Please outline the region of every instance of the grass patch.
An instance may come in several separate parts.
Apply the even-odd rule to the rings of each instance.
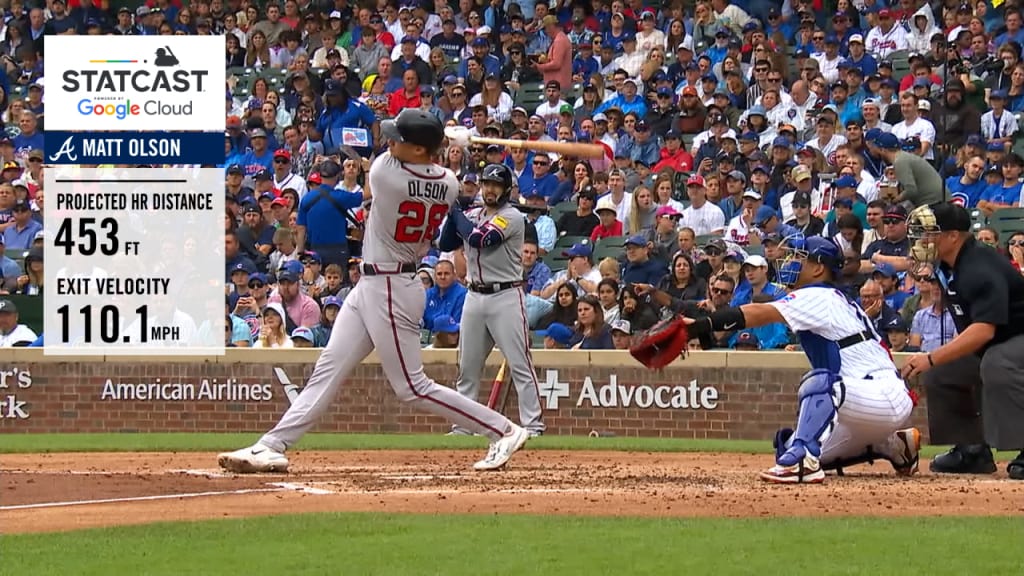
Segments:
[[[183,574],[398,575],[494,575],[557,574],[566,575],[763,574],[926,575],[1011,574],[1021,569],[1017,552],[1024,535],[1024,524],[1015,518],[793,519],[725,520],[542,517],[536,516],[458,516],[347,514],[313,514],[193,523],[160,524],[53,534],[4,536],[3,573],[41,576],[135,574],[179,576]],[[970,551],[946,555],[943,550]]]

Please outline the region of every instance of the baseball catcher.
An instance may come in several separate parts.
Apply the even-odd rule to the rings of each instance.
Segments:
[[[784,239],[777,267],[779,281],[791,289],[788,295],[776,301],[720,309],[703,317],[681,317],[689,337],[707,338],[714,331],[740,330],[782,321],[797,333],[812,368],[801,378],[797,394],[799,407],[795,429],[781,428],[775,436],[776,464],[759,475],[763,480],[775,483],[821,483],[826,471],[880,459],[889,460],[899,475],[912,475],[917,471],[920,434],[915,428],[901,429],[908,422],[914,403],[889,353],[865,312],[833,284],[842,266],[842,251],[830,238],[795,236]],[[646,285],[637,287],[663,305],[671,303],[669,296]],[[654,368],[665,359],[659,353],[646,354],[641,350],[640,361]],[[674,351],[675,337],[664,335],[657,341],[670,341]]]

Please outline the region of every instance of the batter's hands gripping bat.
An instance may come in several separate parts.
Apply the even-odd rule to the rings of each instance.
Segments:
[[[493,382],[492,388],[488,399],[487,406],[493,410],[499,410],[497,408],[504,384],[505,374],[507,367],[507,359],[504,359],[501,364]]]
[[[451,144],[461,147],[466,147],[472,143],[487,144],[494,144],[511,148],[525,149],[537,152],[552,153],[565,156],[593,158],[599,158],[605,156],[605,149],[597,144],[578,143],[572,142],[540,141],[533,141],[513,139],[506,139],[472,136],[469,128],[462,126],[451,126],[445,128],[445,135]]]

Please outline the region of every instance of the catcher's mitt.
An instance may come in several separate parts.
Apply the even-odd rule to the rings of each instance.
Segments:
[[[650,369],[661,369],[680,357],[685,355],[689,338],[687,327],[682,316],[677,316],[659,322],[649,329],[634,336],[630,352],[633,357]]]

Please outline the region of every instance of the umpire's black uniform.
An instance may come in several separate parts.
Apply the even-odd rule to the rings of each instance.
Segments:
[[[963,358],[924,373],[928,403],[930,436],[933,443],[952,443],[957,445],[950,453],[937,457],[931,466],[935,472],[991,472],[995,469],[988,446],[1001,450],[1024,450],[1024,278],[999,252],[968,238],[960,248],[953,266],[942,263],[937,274],[944,289],[946,305],[961,335],[971,324],[982,323],[995,325],[994,337],[972,357]],[[971,222],[965,210],[950,204],[933,205],[937,225],[944,231],[969,232]],[[1011,477],[1024,480],[1024,451],[1008,467]]]

